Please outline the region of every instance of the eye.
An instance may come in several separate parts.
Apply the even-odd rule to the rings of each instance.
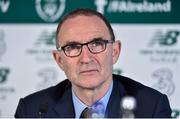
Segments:
[[[79,44],[69,44],[68,46],[67,44],[64,48],[64,50],[69,51],[73,50],[77,50],[81,49],[81,45]]]
[[[94,40],[96,41],[92,41],[91,44],[90,42],[91,46],[95,47],[99,46],[103,46],[104,45],[104,41],[102,40]]]

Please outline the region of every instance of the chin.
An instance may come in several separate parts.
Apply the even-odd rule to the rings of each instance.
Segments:
[[[96,88],[100,86],[98,85],[89,85],[83,86],[85,85],[81,86],[85,89],[91,89],[91,90]]]
[[[99,87],[101,84],[102,86],[103,81],[101,81],[97,79],[94,80],[90,79],[91,80],[86,80],[85,82],[85,79],[82,83],[81,81],[81,86],[85,88],[93,89]]]

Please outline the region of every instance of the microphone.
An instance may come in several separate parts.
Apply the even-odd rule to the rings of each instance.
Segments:
[[[42,118],[42,114],[45,113],[47,113],[49,107],[48,102],[44,102],[46,103],[41,103],[39,106],[39,115],[40,119]]]
[[[122,114],[122,118],[135,118],[134,112],[136,108],[136,99],[134,97],[130,96],[126,96],[122,98],[121,104]]]

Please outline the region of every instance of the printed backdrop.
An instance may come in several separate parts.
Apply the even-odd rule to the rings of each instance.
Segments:
[[[114,66],[114,73],[124,75],[160,91],[168,96],[173,111],[172,116],[180,119],[180,102],[179,104],[180,84],[180,16],[179,12],[180,8],[178,0],[99,0],[27,0],[0,0],[0,117],[13,117],[18,103],[19,99],[27,95],[45,88],[55,85],[66,78],[65,74],[59,69],[52,56],[52,50],[55,50],[55,33],[58,21],[62,18],[62,16],[71,10],[79,7],[95,9],[105,15],[111,23],[115,33],[116,39],[122,41],[122,48],[120,57],[118,61]]]

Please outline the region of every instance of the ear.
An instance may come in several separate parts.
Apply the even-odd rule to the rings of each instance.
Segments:
[[[56,51],[52,51],[53,56],[56,62],[62,70],[64,69],[63,66],[62,56],[61,56],[60,52]]]
[[[113,59],[113,63],[114,65],[117,61],[119,57],[121,49],[121,44],[120,40],[118,40],[114,42],[113,47],[113,54],[112,55]]]

